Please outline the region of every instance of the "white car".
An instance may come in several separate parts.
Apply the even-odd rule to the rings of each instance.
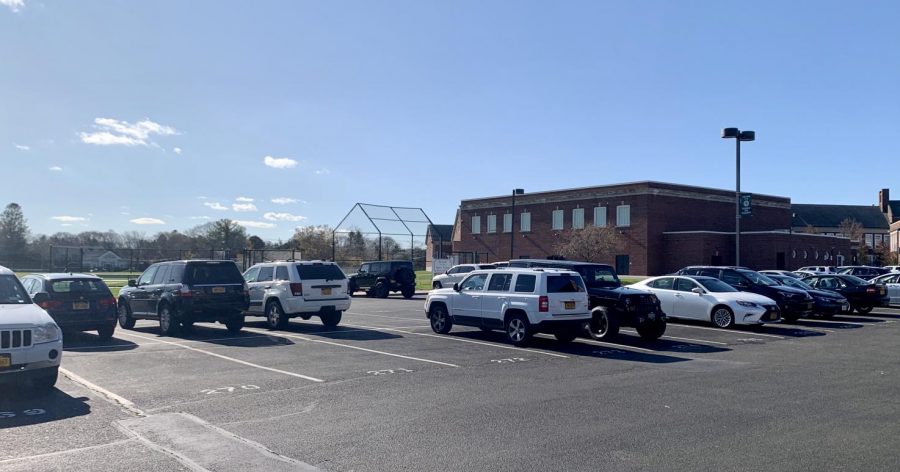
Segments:
[[[247,316],[265,316],[268,326],[272,329],[280,329],[286,327],[291,317],[298,317],[307,320],[316,315],[327,328],[337,326],[342,318],[342,312],[350,308],[351,298],[347,291],[348,278],[335,262],[317,261],[279,261],[257,264],[250,267],[243,275],[248,287],[250,301]]]
[[[785,270],[762,270],[758,272],[767,275],[778,275],[790,277],[799,279],[800,276],[793,272]]]
[[[879,276],[871,280],[871,282],[885,285],[890,305],[900,305],[900,272],[893,272]]]
[[[32,302],[25,289],[12,271],[0,265],[0,383],[18,384],[28,379],[37,390],[46,391],[52,389],[56,382],[63,349],[61,330],[47,312]]]
[[[799,268],[798,271],[804,271],[820,273],[835,273],[836,271],[835,266],[807,266]]]
[[[697,276],[663,276],[646,279],[632,285],[631,287],[648,291],[657,296],[667,317],[706,321],[712,322],[716,326],[722,328],[730,328],[736,325],[758,325],[780,321],[780,313],[776,301],[758,294],[739,291],[722,281],[711,277]]]
[[[486,331],[503,328],[509,342],[518,346],[527,345],[533,335],[538,332],[552,333],[561,342],[572,342],[592,316],[585,284],[578,272],[553,269],[494,269],[473,271],[454,288],[437,289],[429,292],[425,304],[426,317],[430,320],[433,331],[440,334],[447,334],[455,324],[476,327]]]
[[[890,265],[888,266],[884,266],[883,268],[888,270],[891,272],[900,272],[900,265]]]
[[[481,270],[494,269],[497,267],[492,264],[462,264],[451,267],[448,271],[443,274],[439,274],[433,277],[432,286],[434,289],[447,288],[452,288],[454,284],[458,283],[469,273],[475,270]]]

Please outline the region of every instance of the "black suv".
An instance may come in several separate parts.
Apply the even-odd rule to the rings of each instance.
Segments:
[[[136,319],[159,319],[161,334],[165,336],[175,335],[182,328],[189,335],[194,322],[213,321],[224,323],[230,333],[237,333],[244,327],[244,312],[249,308],[249,291],[241,273],[234,261],[208,260],[190,260],[157,263],[148,267],[137,280],[128,280],[128,286],[120,289],[118,306],[118,320],[121,328],[132,329]]]
[[[635,327],[641,337],[650,340],[655,340],[664,334],[666,327],[666,317],[661,308],[659,300],[655,295],[631,288],[623,287],[613,267],[608,265],[595,263],[555,260],[518,259],[509,261],[509,267],[557,268],[576,271],[581,275],[588,290],[592,319],[588,325],[588,330],[592,338],[599,340],[608,340],[616,336],[621,325]]]
[[[690,266],[677,271],[676,275],[696,275],[713,277],[719,279],[740,291],[756,293],[768,297],[777,303],[783,319],[792,323],[801,317],[812,314],[814,309],[814,299],[806,291],[782,285],[778,282],[769,278],[765,275],[743,267],[719,266]]]
[[[411,261],[374,261],[362,263],[356,274],[349,275],[347,292],[352,295],[356,291],[363,290],[371,297],[384,298],[388,297],[390,292],[400,292],[404,298],[410,298],[415,294],[416,282],[416,275]]]

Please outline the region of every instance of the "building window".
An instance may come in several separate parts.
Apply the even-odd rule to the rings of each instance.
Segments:
[[[496,225],[497,221],[496,215],[491,214],[487,216],[487,233],[496,233]]]
[[[472,231],[472,234],[479,234],[480,232],[480,216],[473,216],[472,219],[471,227]]]
[[[520,231],[525,232],[531,232],[531,217],[530,212],[522,212],[520,215]]]
[[[564,227],[564,214],[563,210],[554,210],[552,213],[552,230],[562,230]]]
[[[584,208],[577,208],[572,210],[572,225],[573,229],[584,229]]]
[[[630,205],[620,205],[616,207],[617,226],[622,227],[630,227]]]
[[[865,245],[871,248],[874,247],[874,234],[868,233],[866,234],[865,235]]]
[[[503,233],[507,233],[511,232],[512,228],[512,214],[510,213],[505,213],[503,219]]]
[[[594,208],[594,227],[607,227],[607,211],[606,207],[600,206]]]

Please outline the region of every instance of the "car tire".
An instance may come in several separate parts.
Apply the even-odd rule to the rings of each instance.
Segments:
[[[355,292],[359,290],[355,283],[351,282],[349,282],[347,288],[347,295],[351,297],[352,297]]]
[[[331,328],[338,326],[342,318],[342,311],[336,311],[334,312],[320,315],[321,322],[325,326]]]
[[[48,394],[54,387],[58,378],[58,372],[59,366],[47,369],[47,372],[37,377],[34,377],[31,381],[32,387],[38,392],[42,394]]]
[[[401,289],[401,293],[404,298],[408,299],[412,298],[415,294],[415,287],[410,286],[406,286]]]
[[[433,289],[439,289],[443,288],[441,282],[434,282],[433,285]]]
[[[573,330],[565,330],[567,331],[562,331],[554,333],[554,337],[561,343],[566,344],[573,342],[578,336],[578,332]]]
[[[120,301],[118,308],[118,322],[120,326],[124,329],[130,329],[134,328],[136,321],[133,317],[130,309],[127,303]]]
[[[97,330],[99,337],[101,341],[106,341],[110,340],[113,336],[115,330],[116,324],[112,324],[107,326],[102,327]]]
[[[533,335],[532,329],[525,315],[517,313],[508,317],[505,324],[505,331],[507,339],[510,343],[518,347],[522,347],[528,345]]]
[[[665,321],[655,320],[650,323],[646,323],[638,326],[636,329],[641,338],[647,341],[653,341],[659,339],[665,332],[667,325]]]
[[[268,328],[272,330],[285,328],[288,325],[289,319],[284,312],[280,302],[276,300],[272,300],[267,303],[265,312],[266,314],[266,320]]]
[[[605,309],[598,309],[593,312],[591,320],[587,323],[588,327],[588,331],[592,339],[600,341],[608,341],[616,337],[619,331],[619,322],[617,317]]]
[[[240,333],[244,326],[244,318],[241,314],[241,316],[237,316],[227,319],[225,323],[227,330],[230,334],[236,334]]]
[[[729,308],[725,306],[716,306],[712,311],[710,320],[713,325],[719,328],[726,329],[734,328],[735,323],[735,317],[733,311]]]
[[[388,298],[389,294],[389,287],[387,283],[383,282],[379,282],[375,285],[374,292],[376,298]]]
[[[158,310],[160,329],[160,336],[174,336],[178,334],[180,324],[176,319],[174,314],[167,303],[163,303]]]
[[[429,314],[429,318],[431,327],[434,332],[440,334],[446,334],[450,332],[453,326],[453,322],[445,306],[441,304],[436,304],[431,307]]]
[[[873,306],[869,305],[861,305],[856,307],[856,311],[861,314],[867,314],[873,310]]]

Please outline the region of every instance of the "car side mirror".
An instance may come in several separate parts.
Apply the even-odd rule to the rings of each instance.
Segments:
[[[39,304],[44,302],[49,301],[49,295],[45,292],[38,292],[32,296],[32,299],[35,304]]]
[[[136,287],[137,285],[137,281],[134,279],[129,279],[127,283],[128,286],[131,287]]]
[[[453,286],[453,290],[459,293],[460,289],[459,283],[455,283]]]
[[[703,289],[699,287],[695,287],[691,290],[693,293],[700,294],[702,294],[701,295],[705,293]]]

